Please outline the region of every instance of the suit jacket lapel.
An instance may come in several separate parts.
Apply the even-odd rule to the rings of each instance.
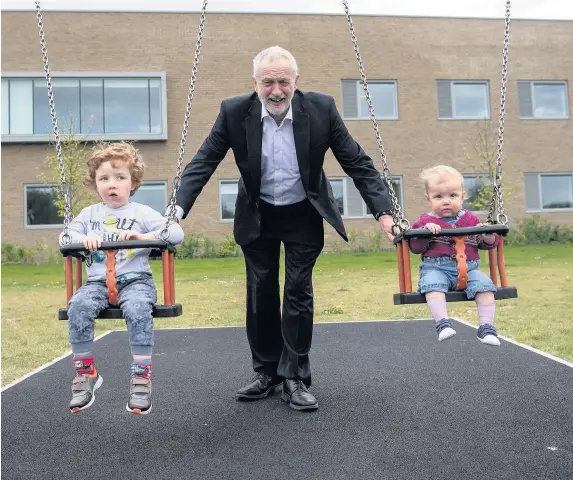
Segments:
[[[253,101],[245,120],[246,128],[247,151],[250,170],[252,178],[252,183],[254,190],[254,199],[258,201],[260,194],[261,175],[262,133],[263,127],[261,119],[261,104],[255,93]]]
[[[304,110],[302,94],[297,91],[294,96],[292,101],[293,117],[293,130],[297,160],[301,177],[305,191],[308,191],[308,186],[310,174],[310,161],[309,157],[310,145],[310,127],[309,116]]]

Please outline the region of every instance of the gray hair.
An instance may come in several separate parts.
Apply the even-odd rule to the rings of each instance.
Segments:
[[[289,63],[295,77],[298,75],[298,67],[296,61],[294,57],[290,52],[283,48],[278,46],[273,46],[263,50],[254,58],[253,63],[253,76],[256,77],[260,66],[267,57],[269,61],[273,61],[282,58],[286,59]]]

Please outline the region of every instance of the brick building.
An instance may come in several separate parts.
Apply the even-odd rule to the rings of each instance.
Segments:
[[[355,16],[354,22],[385,149],[406,216],[412,220],[426,208],[418,176],[423,167],[446,162],[463,172],[470,198],[486,169],[471,147],[485,131],[492,134],[482,149],[496,150],[503,32],[503,20],[372,16]],[[145,184],[136,199],[162,210],[169,196],[176,166],[199,17],[198,13],[78,12],[46,12],[44,20],[59,119],[73,119],[77,132],[90,138],[135,140],[149,166]],[[556,223],[573,225],[573,124],[569,116],[573,95],[567,81],[573,77],[573,21],[513,20],[512,24],[505,136],[504,183],[509,187],[504,204],[511,221],[538,212]],[[185,158],[188,162],[214,123],[222,98],[251,92],[252,58],[263,48],[276,44],[291,50],[299,65],[302,90],[317,90],[333,96],[350,132],[373,158],[376,166],[381,167],[376,141],[360,87],[358,70],[344,15],[283,15],[210,13],[207,18]],[[49,113],[35,12],[4,11],[2,15],[2,241],[26,244],[55,242],[61,222],[54,207],[52,191],[39,180],[47,153],[51,153]],[[198,200],[183,226],[187,232],[202,232],[213,238],[230,234],[238,174],[230,151]],[[324,165],[349,230],[370,230],[377,227],[332,154]],[[327,243],[337,237],[333,229],[326,227]]]

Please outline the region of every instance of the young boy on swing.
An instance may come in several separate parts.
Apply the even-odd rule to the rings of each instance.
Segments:
[[[451,320],[448,316],[445,293],[457,287],[458,275],[453,238],[439,235],[442,228],[471,227],[479,225],[480,221],[477,216],[461,207],[465,197],[463,185],[463,177],[455,168],[439,165],[422,171],[421,175],[426,191],[425,197],[432,212],[423,214],[412,225],[412,229],[427,229],[436,236],[427,238],[417,237],[409,240],[409,246],[412,252],[423,256],[420,265],[419,293],[425,294],[427,305],[434,319],[439,341],[443,341],[455,335]],[[495,309],[494,293],[496,288],[490,278],[478,269],[480,260],[478,249],[489,250],[496,248],[500,237],[496,234],[469,235],[465,242],[465,251],[468,269],[468,280],[465,292],[468,298],[476,301],[479,320],[477,336],[482,343],[495,346],[500,345],[496,330],[493,325]]]
[[[95,190],[103,202],[85,208],[68,225],[72,243],[82,243],[89,252],[86,259],[87,283],[76,291],[69,304],[68,313],[69,340],[71,344],[76,375],[72,383],[71,413],[75,413],[92,406],[96,391],[103,381],[96,368],[93,351],[94,327],[95,319],[101,311],[109,306],[106,279],[105,253],[99,249],[102,241],[157,240],[166,223],[166,218],[148,206],[128,200],[142,183],[145,165],[138,151],[129,143],[119,142],[96,148],[87,163],[88,171],[84,183]],[[153,322],[152,311],[157,299],[157,295],[148,260],[150,249],[121,249],[116,253],[116,276],[119,304],[127,325],[132,356],[130,388],[130,395],[125,409],[135,414],[147,414],[152,410],[151,395],[151,382],[153,335]],[[183,230],[176,222],[168,226],[168,241],[172,244],[179,244],[183,239]],[[63,232],[60,236],[60,246],[63,242]]]

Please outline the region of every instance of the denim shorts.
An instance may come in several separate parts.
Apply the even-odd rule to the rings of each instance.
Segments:
[[[451,291],[456,289],[458,278],[457,263],[455,259],[448,257],[437,257],[435,258],[426,258],[420,263],[419,270],[420,275],[418,292],[423,294],[434,291],[445,292]],[[494,292],[497,290],[490,277],[478,269],[480,263],[479,260],[467,260],[468,272],[468,284],[465,290],[468,299],[473,299],[477,293],[489,291]]]

